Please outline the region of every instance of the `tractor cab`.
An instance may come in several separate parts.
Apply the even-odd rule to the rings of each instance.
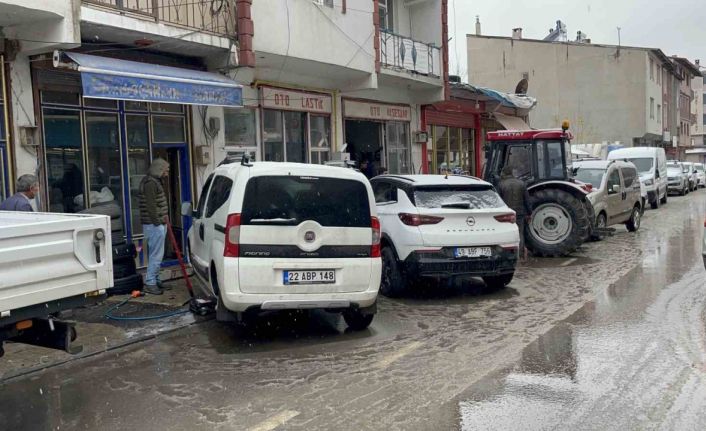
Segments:
[[[537,256],[564,256],[573,252],[594,233],[595,223],[594,209],[586,196],[590,191],[590,186],[573,180],[570,143],[572,136],[568,130],[569,124],[566,120],[560,129],[489,132],[484,173],[484,179],[498,188],[504,173],[524,181],[527,186],[532,209],[531,222],[525,226],[526,246]]]
[[[488,132],[488,139],[489,143],[486,147],[486,161],[484,173],[485,179],[496,186],[498,185],[504,168],[508,165],[512,170],[513,176],[524,181],[530,187],[540,182],[553,181],[572,181],[570,141],[572,137],[570,132],[561,129],[551,130],[505,131]]]

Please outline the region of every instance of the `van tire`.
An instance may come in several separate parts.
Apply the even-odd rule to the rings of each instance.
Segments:
[[[374,318],[375,314],[364,314],[359,308],[354,310],[347,310],[342,313],[345,322],[350,329],[356,331],[360,331],[368,328],[372,322]]]
[[[641,216],[638,204],[633,209],[630,219],[626,223],[626,227],[628,231],[632,232],[636,232],[639,228],[641,224]]]
[[[660,199],[661,204],[665,205],[666,203],[667,205],[668,197],[668,192],[665,192],[664,197]]]
[[[392,297],[399,296],[406,287],[406,279],[400,267],[400,264],[393,249],[389,246],[383,247],[381,252],[382,262],[382,272],[380,284],[380,292],[387,297]]]
[[[595,227],[599,229],[603,229],[607,228],[607,217],[605,212],[601,211],[601,212],[596,219]],[[594,232],[590,238],[595,241],[600,241],[604,239],[604,234],[601,232]]]

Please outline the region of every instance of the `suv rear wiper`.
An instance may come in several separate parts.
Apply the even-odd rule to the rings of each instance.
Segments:
[[[257,224],[289,224],[295,222],[296,222],[296,218],[272,218],[270,219],[252,219],[251,218],[250,223]]]
[[[452,203],[445,203],[441,205],[441,208],[453,208],[466,209],[470,209],[470,203],[466,202],[454,202]]]

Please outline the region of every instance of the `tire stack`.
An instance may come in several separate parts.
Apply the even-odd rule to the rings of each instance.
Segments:
[[[143,280],[141,275],[137,273],[135,259],[137,254],[135,244],[123,241],[122,243],[113,245],[113,251],[112,255],[113,261],[113,270],[114,284],[113,288],[108,289],[108,294],[113,295],[128,294],[135,290],[142,290],[143,286]]]

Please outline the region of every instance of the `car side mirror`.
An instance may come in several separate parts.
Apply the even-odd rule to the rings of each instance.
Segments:
[[[621,188],[620,185],[614,184],[616,185],[612,185],[609,191],[610,191],[611,194],[615,194],[620,193]]]
[[[187,217],[192,217],[195,215],[194,214],[191,202],[183,202],[181,208],[181,215]]]

